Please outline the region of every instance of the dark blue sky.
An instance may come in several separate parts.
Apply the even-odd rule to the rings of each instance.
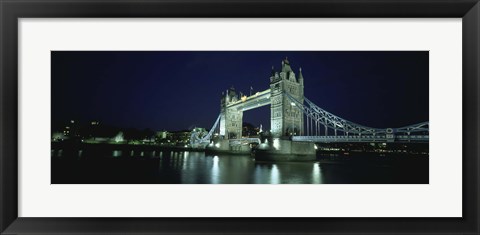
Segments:
[[[310,52],[292,51],[268,52],[258,51],[194,52],[190,51],[98,52],[54,51],[52,55],[52,120],[54,124],[73,119],[85,122],[98,119],[102,123],[126,128],[180,130],[197,126],[210,128],[220,111],[220,97],[222,92],[233,85],[239,91],[248,94],[251,85],[255,91],[261,91],[269,88],[269,80],[272,64],[278,71],[282,61],[287,55],[293,70],[297,73],[301,66],[305,85],[305,96],[319,106],[332,113],[351,121],[371,127],[399,127],[428,120],[428,65],[429,61],[428,52],[356,52],[314,51]],[[270,106],[245,112],[244,121],[269,128]]]

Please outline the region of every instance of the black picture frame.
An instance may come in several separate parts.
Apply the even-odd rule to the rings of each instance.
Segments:
[[[1,47],[0,68],[0,181],[0,230],[2,234],[26,234],[31,233],[46,234],[93,233],[128,234],[132,233],[171,234],[201,233],[206,234],[266,234],[334,234],[338,233],[359,234],[371,233],[388,234],[479,234],[479,161],[478,157],[479,111],[479,60],[480,6],[477,0],[407,0],[301,0],[297,1],[277,0],[231,0],[227,1],[211,0],[121,0],[117,1],[101,0],[0,0],[1,25],[0,30]],[[96,18],[115,17],[258,17],[262,18],[297,17],[378,17],[423,18],[427,17],[440,18],[462,18],[463,39],[463,75],[462,79],[463,117],[463,218],[457,218],[32,218],[18,217],[18,165],[17,161],[18,147],[18,64],[18,18],[36,18],[37,17]]]

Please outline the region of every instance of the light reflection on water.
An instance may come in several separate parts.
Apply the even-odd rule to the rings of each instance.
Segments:
[[[220,180],[221,175],[220,177],[219,162],[218,156],[214,156],[212,160],[213,162],[212,170],[211,175],[211,183],[217,184],[221,181]]]
[[[315,163],[313,164],[312,177],[312,183],[317,184],[322,183],[320,170],[320,166],[319,163]]]
[[[279,163],[257,162],[248,155],[216,155],[212,156],[199,152],[172,152],[170,157],[164,157],[160,160],[159,167],[159,171],[168,172],[178,172],[179,179],[181,183],[188,184],[209,183],[207,184],[249,184],[253,183],[260,184],[279,184],[290,183],[299,184],[322,183],[320,168],[317,163],[312,162],[294,163]]]
[[[273,164],[272,168],[270,172],[271,172],[270,179],[269,179],[272,184],[279,184],[280,182],[280,174],[276,165],[277,164]]]
[[[399,165],[387,166],[375,164],[347,164],[308,162],[258,162],[248,155],[206,155],[202,152],[166,151],[143,151],[127,149],[106,152],[87,149],[70,152],[60,149],[52,152],[52,183],[101,183],[196,184],[320,184],[397,183],[428,183],[428,161],[408,161]],[[74,160],[69,160],[69,154],[73,154]]]
[[[119,157],[122,156],[122,151],[118,150],[114,150],[112,154],[114,158],[115,157]]]

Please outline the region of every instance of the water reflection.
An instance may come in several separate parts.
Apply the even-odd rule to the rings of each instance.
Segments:
[[[319,163],[315,163],[313,164],[312,177],[312,183],[317,184],[319,184],[323,182],[323,180],[321,174],[320,164]]]
[[[277,163],[255,163],[255,178],[254,183],[265,184],[302,184],[309,183],[318,184],[323,182],[322,176],[320,172],[320,168],[318,163],[310,162],[281,162]]]
[[[122,156],[122,151],[118,150],[114,150],[112,154],[113,157],[118,157]]]
[[[278,184],[291,183],[295,184],[316,183],[322,183],[319,164],[311,162],[301,163],[259,163],[254,161],[250,156],[210,155],[205,156],[204,153],[194,152],[171,152],[169,168],[178,172],[181,177],[181,182],[188,184],[208,183],[209,184],[249,184],[253,183],[262,184]]]
[[[212,170],[211,175],[211,183],[216,184],[218,184],[220,182],[220,178],[219,161],[218,156],[214,156],[212,160],[213,162]]]
[[[67,153],[60,149],[52,152],[52,183],[58,182],[69,183],[150,183],[173,184],[312,184],[335,183],[367,183],[428,182],[428,170],[426,176],[418,180],[419,174],[412,174],[412,165],[408,165],[409,174],[406,174],[403,167],[394,167],[336,164],[321,164],[317,162],[256,162],[250,155],[206,155],[202,152],[170,151],[144,151],[127,149],[115,150],[108,152],[96,152],[90,149],[78,151],[74,153],[76,161],[67,161]],[[101,157],[102,153],[110,156]]]
[[[281,182],[280,179],[280,174],[278,169],[276,165],[277,164],[273,164],[270,175],[270,183],[273,184],[279,184]]]

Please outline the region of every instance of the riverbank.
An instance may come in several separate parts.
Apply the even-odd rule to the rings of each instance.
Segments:
[[[171,151],[204,152],[204,149],[195,148],[180,146],[145,144],[119,144],[99,143],[63,142],[52,142],[51,145],[52,157],[71,157],[75,158],[88,156],[89,157],[98,156],[105,157],[109,156],[113,157],[138,156],[158,156],[160,152]],[[93,155],[89,153],[96,153]]]

